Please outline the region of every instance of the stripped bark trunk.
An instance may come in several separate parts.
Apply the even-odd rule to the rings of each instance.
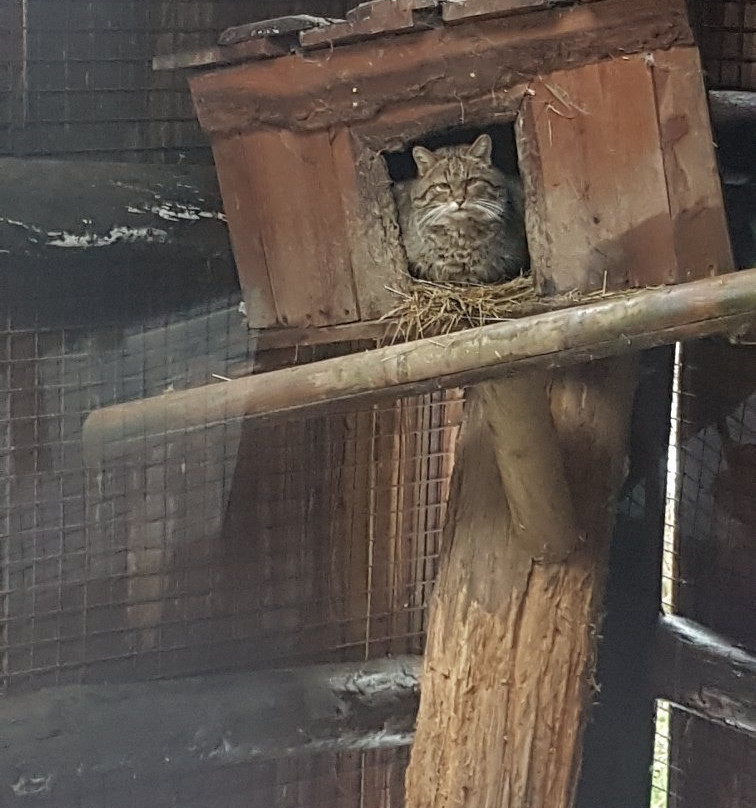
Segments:
[[[410,808],[553,806],[570,805],[579,769],[579,742],[589,700],[609,533],[613,520],[613,503],[625,472],[625,444],[636,378],[636,360],[629,358],[613,363],[599,362],[557,374],[551,387],[550,406],[581,541],[564,564],[538,563],[517,533],[497,464],[497,431],[507,429],[484,396],[474,395],[468,406],[455,476],[442,571],[434,596],[415,745],[407,779],[407,804]],[[544,512],[548,512],[550,491],[542,489]]]

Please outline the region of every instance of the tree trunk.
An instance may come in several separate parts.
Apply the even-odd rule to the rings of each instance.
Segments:
[[[432,607],[416,741],[407,779],[408,807],[423,808],[469,805],[482,807],[568,805],[575,788],[579,757],[575,754],[592,685],[591,677],[609,531],[613,520],[613,502],[624,475],[626,438],[636,377],[635,359],[565,370],[553,381],[551,407],[581,535],[580,545],[564,564],[537,563],[519,540],[503,490],[490,425],[497,416],[478,395],[471,399],[462,433],[446,537],[445,556]]]

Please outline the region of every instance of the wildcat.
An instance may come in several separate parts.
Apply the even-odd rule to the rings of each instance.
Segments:
[[[489,135],[483,133],[471,144],[443,147],[433,151],[417,145],[411,150],[418,170],[418,178],[394,185],[401,231],[411,271],[416,277],[437,282],[478,283],[498,282],[517,275],[528,265],[525,233],[522,189],[518,178],[503,174],[491,161],[492,142]]]

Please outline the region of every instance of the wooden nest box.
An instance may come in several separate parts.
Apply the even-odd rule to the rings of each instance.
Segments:
[[[537,283],[546,291],[573,286],[569,270],[554,282],[550,267],[574,267],[576,286],[588,263],[595,284],[619,286],[659,282],[659,267],[648,267],[645,250],[664,242],[681,217],[698,217],[675,255],[667,248],[666,281],[690,278],[686,254],[700,267],[702,252],[712,272],[730,266],[721,235],[723,222],[700,68],[682,0],[582,0],[377,0],[356,7],[343,22],[297,16],[228,30],[211,50],[156,58],[156,68],[192,67],[190,83],[199,122],[210,135],[250,326],[256,329],[327,328],[331,339],[357,339],[397,301],[391,290],[410,283],[391,191],[392,173],[415,142],[438,144],[448,138],[472,137],[480,130],[493,131],[501,155],[516,138],[520,174],[526,189],[528,237]]]

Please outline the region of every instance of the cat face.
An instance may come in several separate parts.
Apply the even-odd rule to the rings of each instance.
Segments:
[[[450,146],[431,151],[420,146],[414,147],[412,153],[418,169],[418,178],[412,186],[412,204],[421,227],[447,226],[451,223],[469,220],[485,223],[501,219],[504,215],[506,188],[502,175],[491,161],[492,142],[489,135],[481,134],[472,145]]]

